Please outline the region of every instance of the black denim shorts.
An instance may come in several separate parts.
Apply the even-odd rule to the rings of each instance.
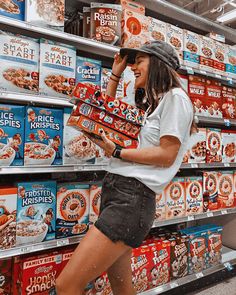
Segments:
[[[95,226],[113,242],[122,241],[127,245],[133,248],[139,247],[151,229],[155,215],[155,193],[141,182],[134,178],[126,177],[114,174],[108,173],[105,177],[103,182],[101,198],[100,213],[98,220],[95,222]]]

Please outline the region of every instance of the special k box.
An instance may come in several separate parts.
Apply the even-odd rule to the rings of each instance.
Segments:
[[[188,177],[185,179],[186,191],[186,215],[190,215],[199,214],[203,212],[203,198],[202,181],[202,177],[200,176],[196,176],[198,177]]]
[[[207,132],[206,147],[207,151],[206,158],[206,163],[222,162],[222,142],[221,131],[220,129],[208,128],[207,127]]]
[[[220,171],[218,174],[218,205],[219,209],[222,208],[232,208],[234,204],[234,189],[233,187],[234,185],[233,180],[234,182],[233,175],[233,171]]]
[[[233,163],[235,162],[236,152],[236,133],[235,133],[230,130],[221,130],[222,140],[222,162],[225,163]]]
[[[166,219],[169,219],[181,217],[185,216],[185,206],[186,208],[185,199],[185,183],[184,178],[181,178],[177,177],[172,179],[172,181],[168,184],[164,190],[164,193],[166,201]]]
[[[225,70],[226,54],[226,46],[225,44],[220,42],[214,41],[214,48],[213,50],[214,54],[214,58],[213,63],[214,71],[217,75],[218,74],[225,76],[226,74]]]
[[[161,21],[154,18],[150,18],[150,26],[149,28],[150,40],[153,41],[159,40],[164,41],[166,42],[167,26],[167,24],[166,23]]]
[[[162,192],[161,194],[156,194],[156,208],[155,217],[155,221],[159,221],[167,219],[166,218],[166,213],[165,200],[165,196]]]
[[[0,294],[3,295],[11,295],[12,293],[12,287],[13,283],[12,278],[12,258],[8,258],[6,259],[1,259],[0,262]]]
[[[214,171],[206,171],[204,172],[203,173],[203,206],[204,212],[213,211],[217,210],[218,208],[218,173]]]
[[[211,38],[204,36],[199,35],[200,51],[200,68],[201,70],[212,71],[214,63],[213,59],[214,57],[213,53],[215,45],[213,40]]]
[[[236,118],[236,114],[235,93],[233,88],[223,85],[222,88],[222,107],[223,117],[227,119],[234,119]]]
[[[191,100],[194,106],[195,113],[196,115],[205,116],[206,114],[205,98],[206,94],[206,79],[203,77],[193,75],[189,75],[188,92]]]
[[[183,52],[184,44],[183,33],[183,29],[180,28],[176,26],[169,24],[167,24],[167,35],[166,42],[173,46],[176,50],[178,53],[181,65],[183,62]]]
[[[98,218],[100,209],[101,197],[102,183],[95,183],[91,185],[90,186],[90,200],[89,221],[91,223],[95,223],[95,222]]]
[[[184,35],[184,45],[183,49],[184,53],[183,54],[184,64],[185,66],[189,66],[195,68],[199,68],[200,56],[199,58],[200,52],[200,36],[196,33],[186,30],[182,31],[184,32],[183,37]]]
[[[205,115],[208,117],[221,118],[223,117],[222,110],[222,87],[220,82],[218,81],[206,79],[206,101],[205,99],[206,110]]]

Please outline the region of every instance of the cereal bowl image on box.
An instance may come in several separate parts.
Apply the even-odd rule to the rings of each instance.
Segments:
[[[12,163],[15,157],[16,153],[14,149],[8,144],[4,144],[0,143],[0,160],[1,166],[10,166]]]
[[[45,238],[47,234],[48,228],[47,224],[44,223],[40,221],[23,221],[17,223],[17,228],[16,241],[17,245],[27,244],[36,243],[42,242]]]
[[[50,144],[48,145],[41,143],[30,142],[25,144],[25,165],[52,165],[55,159],[56,153],[55,151]]]

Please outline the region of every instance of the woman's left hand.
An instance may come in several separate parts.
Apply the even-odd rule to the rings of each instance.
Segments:
[[[111,157],[116,147],[115,143],[113,143],[110,139],[109,140],[105,134],[106,133],[102,130],[100,133],[101,139],[98,139],[94,137],[90,134],[84,131],[82,131],[85,135],[87,137],[93,142],[100,147],[105,151],[106,156]]]

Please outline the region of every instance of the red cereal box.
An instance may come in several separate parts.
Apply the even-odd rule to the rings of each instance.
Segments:
[[[106,272],[104,272],[97,278],[91,283],[93,283],[93,287],[91,293],[87,293],[89,294],[94,295],[110,295],[114,294],[112,292],[111,286],[109,281],[108,276]]]
[[[11,295],[12,293],[11,289],[12,285],[12,258],[9,258],[5,259],[1,259],[0,262],[0,294],[3,295]]]
[[[206,114],[204,114],[208,117],[221,118],[223,117],[222,110],[222,87],[220,82],[218,81],[206,79],[206,102],[205,100],[206,107]]]
[[[214,171],[205,171],[203,174],[203,208],[204,212],[213,211],[217,210],[218,208],[218,173]]]
[[[234,182],[233,175],[233,171],[220,171],[218,174],[218,207],[219,209],[224,208],[232,208],[234,205],[234,193],[233,184],[234,186],[233,180]]]
[[[203,202],[202,183],[202,177],[200,176],[193,177],[195,176],[191,177],[187,177],[185,180],[186,198],[186,215],[191,215],[198,214],[203,212]]]
[[[206,151],[206,163],[222,162],[222,142],[221,131],[220,129],[208,128],[207,129]]]
[[[195,112],[196,115],[205,116],[206,111],[205,106],[206,87],[205,82],[206,84],[206,80],[204,77],[189,75],[188,92],[194,106]]]
[[[222,89],[222,107],[223,117],[227,119],[235,119],[236,117],[236,113],[235,96],[235,92],[233,88],[225,86],[223,86]]]

